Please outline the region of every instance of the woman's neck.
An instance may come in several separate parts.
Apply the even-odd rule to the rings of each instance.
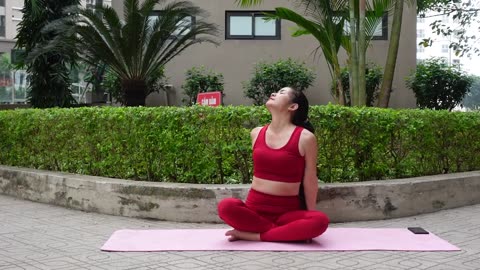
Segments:
[[[290,119],[290,115],[284,115],[272,114],[272,120],[270,124],[269,125],[270,130],[274,131],[275,133],[280,132],[285,129],[290,127],[294,124],[292,124]]]

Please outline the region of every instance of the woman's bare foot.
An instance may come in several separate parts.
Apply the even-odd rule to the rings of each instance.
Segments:
[[[225,233],[226,236],[230,236],[228,240],[231,241],[243,240],[252,241],[260,241],[260,235],[259,233],[245,232],[237,230],[233,229],[235,230],[230,230]]]

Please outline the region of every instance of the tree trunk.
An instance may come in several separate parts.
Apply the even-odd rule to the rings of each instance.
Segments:
[[[356,15],[357,6],[358,0],[349,0],[350,20],[349,24],[350,28],[350,32],[351,54],[351,58],[349,72],[350,88],[351,106],[356,106],[358,103],[358,84],[359,86],[358,79],[358,46],[357,25],[358,23]]]
[[[336,88],[337,97],[336,98],[339,105],[343,106],[347,106],[344,88],[342,81],[341,70],[339,64],[338,67],[336,67],[334,72],[336,79],[335,78],[336,84],[335,86]]]
[[[145,94],[147,89],[146,81],[144,80],[122,80],[122,89],[125,95],[125,105],[128,106],[145,106],[145,102],[146,96]]]
[[[365,22],[366,4],[366,0],[360,0],[359,5],[359,16],[358,21],[359,25],[358,32],[358,66],[357,70],[358,74],[358,87],[357,85],[358,93],[358,101],[357,106],[366,106],[366,75],[365,70],[366,70],[365,66],[366,58],[366,43]]]
[[[344,87],[342,81],[342,71],[337,57],[332,58],[332,63],[328,63],[332,71],[332,79],[334,83],[335,99],[336,103],[342,106],[346,106],[347,104],[346,103]],[[332,44],[332,48],[335,48],[335,44]],[[336,55],[337,51],[331,52]]]
[[[390,40],[387,58],[384,72],[383,79],[380,91],[377,106],[380,107],[387,108],[389,105],[390,96],[391,92],[396,64],[400,38],[402,22],[404,1],[402,0],[397,0],[395,4]]]

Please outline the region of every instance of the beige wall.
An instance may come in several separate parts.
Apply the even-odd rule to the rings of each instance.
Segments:
[[[317,77],[314,85],[308,89],[307,94],[312,104],[326,104],[332,100],[329,89],[331,81],[327,65],[320,52],[315,59],[313,52],[318,43],[311,37],[294,38],[289,35],[289,28],[294,25],[286,21],[282,21],[282,40],[225,40],[225,10],[241,10],[234,4],[235,0],[201,0],[201,7],[210,13],[209,21],[217,23],[220,29],[218,40],[222,43],[218,47],[208,44],[203,44],[190,48],[167,65],[167,73],[174,88],[174,93],[170,96],[170,101],[180,105],[183,95],[181,86],[184,82],[185,76],[185,71],[193,66],[203,65],[223,74],[225,78],[225,104],[250,104],[250,101],[243,97],[242,82],[250,78],[254,64],[262,60],[270,61],[290,57],[303,61],[315,70]],[[405,87],[404,79],[416,66],[416,16],[414,8],[407,8],[404,13],[401,39],[391,102],[391,107],[415,107],[415,101],[413,93]],[[374,41],[368,51],[368,60],[384,66],[388,48],[388,41]],[[289,0],[266,0],[262,6],[250,9],[255,10],[271,10],[277,6],[292,7]],[[149,105],[165,104],[165,96],[161,94],[153,94],[146,100]],[[114,0],[112,6],[123,13],[121,0]]]

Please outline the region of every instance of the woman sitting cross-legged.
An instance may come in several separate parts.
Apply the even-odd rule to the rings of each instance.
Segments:
[[[307,241],[320,235],[326,231],[330,220],[324,213],[315,210],[318,187],[317,170],[317,144],[313,128],[307,120],[308,114],[308,101],[303,93],[290,87],[286,87],[272,94],[266,104],[272,118],[271,123],[262,127],[258,127],[252,130],[251,134],[253,149],[253,157],[254,175],[252,185],[245,202],[235,198],[228,198],[221,201],[218,206],[219,217],[234,229],[226,233],[230,241],[240,240],[263,241]]]

